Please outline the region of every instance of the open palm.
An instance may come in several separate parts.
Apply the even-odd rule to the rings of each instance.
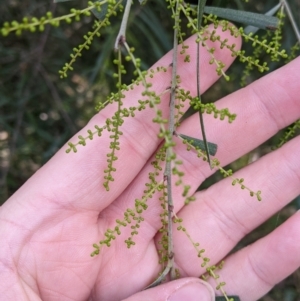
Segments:
[[[149,109],[137,113],[135,118],[128,118],[122,128],[121,149],[118,153],[117,171],[109,193],[102,185],[110,134],[105,132],[100,139],[94,139],[76,153],[66,155],[64,147],[0,208],[0,295],[3,300],[41,300],[45,301],[62,300],[150,300],[142,297],[149,293],[156,300],[166,300],[165,290],[158,293],[157,288],[134,295],[152,282],[157,276],[160,269],[157,252],[157,232],[160,227],[160,204],[155,196],[148,201],[149,208],[143,213],[145,219],[135,239],[136,245],[128,249],[124,241],[131,231],[127,226],[109,248],[104,247],[99,256],[91,258],[92,244],[103,238],[105,231],[115,225],[115,220],[122,217],[125,210],[134,206],[134,199],[142,197],[149,174],[152,170],[151,159],[161,142],[157,137],[157,124],[151,123],[155,113]],[[174,188],[175,213],[183,218],[184,224],[195,241],[200,242],[212,264],[216,264],[227,255],[240,239],[283,207],[300,193],[300,136],[280,149],[239,171],[236,177],[244,177],[253,190],[262,189],[263,202],[259,202],[237,187],[232,187],[230,179],[224,179],[207,190],[195,193],[196,201],[185,207],[180,192]],[[300,59],[298,58],[283,68],[217,102],[217,108],[229,108],[238,115],[234,124],[216,121],[210,116],[204,116],[209,140],[218,144],[218,158],[224,166],[245,154],[300,117],[299,80]],[[224,267],[219,274],[227,282],[226,289],[228,294],[240,295],[241,300],[256,300],[300,266],[300,215],[298,211],[282,225],[264,238],[228,257]],[[198,277],[204,272],[192,246],[184,234],[174,231],[175,261],[183,277]],[[178,140],[176,150],[178,157],[184,161],[185,182],[190,184],[193,191],[212,173],[208,165],[191,152],[187,152]],[[218,78],[206,52],[201,52],[201,91],[208,89]],[[179,58],[179,73],[182,79],[181,87],[196,94],[194,65],[185,63]],[[115,109],[113,105],[106,108],[94,117],[82,132],[82,136],[95,125],[103,125],[106,118],[112,116]],[[199,136],[199,122],[196,116],[185,121],[178,130],[182,133],[195,137]],[[164,91],[170,84],[170,70],[154,78],[152,88],[158,93]],[[135,105],[143,88],[139,87],[125,95],[124,106],[129,107]],[[226,50],[216,50],[215,56],[228,66],[234,60]],[[160,107],[167,115],[170,97],[164,94]],[[168,66],[171,62],[171,52],[158,62],[156,66]],[[194,41],[190,38],[187,42],[192,61],[196,54]]]

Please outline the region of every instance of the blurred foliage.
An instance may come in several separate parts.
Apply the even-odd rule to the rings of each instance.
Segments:
[[[49,27],[42,33],[25,33],[19,37],[12,35],[5,38],[0,36],[0,205],[10,196],[73,135],[88,122],[95,112],[94,106],[116,88],[112,75],[115,68],[111,61],[115,56],[113,49],[114,40],[117,34],[121,18],[119,16],[114,18],[110,27],[105,29],[101,37],[95,40],[89,52],[76,61],[73,72],[64,80],[59,79],[58,71],[68,60],[73,48],[82,42],[84,34],[90,29],[92,17],[85,17],[81,21],[70,25],[64,24],[57,28]],[[129,23],[127,38],[129,44],[136,48],[135,56],[142,58],[143,68],[147,69],[164,54],[172,48],[172,22],[164,0],[148,1],[145,6],[140,6],[138,2],[134,4]],[[88,1],[80,0],[55,4],[50,0],[1,0],[0,5],[0,25],[5,21],[20,20],[25,16],[43,16],[48,10],[57,16],[68,13],[71,7],[84,8]],[[229,74],[232,80],[228,83],[221,79],[202,96],[209,101],[216,100],[240,88],[240,76],[243,72],[244,66],[237,61],[230,69]],[[279,300],[300,301],[299,285],[300,281],[300,273],[298,269],[294,274],[276,287],[262,300],[266,301]],[[291,215],[295,210],[300,208],[300,202],[298,198],[274,217],[248,236],[239,244],[238,248],[246,245],[267,234]],[[274,0],[244,2],[239,0],[229,1],[213,0],[212,5],[265,13],[279,2]],[[279,142],[280,133],[230,166],[235,171],[271,151],[271,146]],[[289,50],[296,41],[291,25],[287,22],[283,34],[283,48]],[[290,0],[291,10],[299,14],[295,17],[300,27],[299,13],[300,9],[300,0]],[[220,179],[221,175],[215,174],[203,183],[199,189],[204,189]],[[247,84],[264,75],[254,70],[247,79]],[[270,63],[270,72],[284,64],[284,60]],[[243,47],[251,54],[253,50],[250,43],[245,43]],[[130,70],[125,82],[131,83]],[[264,30],[257,33],[264,36]],[[268,61],[267,57],[261,58]]]

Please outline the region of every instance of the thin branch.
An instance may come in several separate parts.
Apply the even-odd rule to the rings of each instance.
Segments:
[[[201,102],[200,79],[200,40],[197,44],[197,61],[196,65],[197,85],[197,94],[200,104]],[[207,160],[211,168],[211,163],[208,145],[205,131],[203,115],[203,114],[200,108],[199,113],[199,115],[201,130],[206,152],[207,154]],[[206,0],[198,0],[197,21],[197,27],[198,31],[200,31],[204,9],[205,3],[206,5]]]
[[[172,223],[174,204],[173,206],[172,189],[172,162],[173,152],[171,147],[167,147],[167,156],[165,174],[167,181],[168,210],[168,262],[167,266],[170,270],[171,280],[175,278],[174,266],[173,233],[173,221]],[[169,127],[169,134],[172,135],[175,129],[174,125],[175,105],[176,84],[177,62],[177,48],[178,44],[177,35],[178,31],[175,27],[174,34],[173,59],[172,62],[172,83],[170,99],[170,104]],[[176,25],[176,19],[175,22]]]
[[[172,222],[173,215],[173,211],[174,207],[172,195],[172,169],[173,153],[172,146],[168,146],[167,151],[166,166],[164,174],[166,178],[167,182],[168,209],[168,263],[166,269],[169,269],[171,280],[175,279],[174,257],[173,234],[173,220]],[[176,2],[175,14],[173,44],[172,70],[171,92],[170,95],[170,105],[169,122],[168,129],[169,135],[173,135],[175,128],[175,103],[177,83],[177,67],[178,45],[178,37],[179,15],[179,1]]]
[[[115,50],[119,50],[118,49],[121,41],[122,45],[126,40],[126,32],[129,15],[132,2],[132,0],[127,0],[125,9],[120,27],[120,29],[115,42],[115,47],[114,45]]]
[[[289,19],[293,28],[297,39],[300,45],[300,33],[294,18],[292,12],[288,3],[286,0],[281,0],[281,2],[285,9]],[[299,13],[298,11],[297,13]]]
[[[168,227],[167,231],[168,235],[168,261],[167,265],[159,277],[155,281],[145,288],[146,289],[157,286],[166,279],[167,275],[169,275],[171,280],[175,279],[176,275],[174,265],[174,257],[173,234],[173,211],[174,207],[172,195],[172,162],[174,159],[174,154],[172,148],[172,141],[173,133],[175,129],[175,104],[177,80],[177,67],[178,45],[178,37],[179,15],[178,11],[179,9],[179,1],[176,1],[176,5],[175,12],[173,9],[174,19],[175,17],[174,24],[173,48],[172,67],[172,77],[170,97],[170,108],[168,128],[168,135],[172,138],[169,140],[166,136],[165,142],[167,145],[167,149],[166,164],[164,174],[164,178],[167,182],[168,211]]]

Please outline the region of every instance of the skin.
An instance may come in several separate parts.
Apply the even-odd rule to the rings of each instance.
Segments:
[[[148,109],[137,113],[135,118],[127,118],[122,128],[121,149],[117,154],[115,181],[107,193],[103,186],[103,171],[106,167],[109,139],[109,134],[104,133],[102,138],[90,141],[76,153],[66,154],[64,147],[46,164],[39,170],[0,208],[0,294],[4,300],[32,301],[77,300],[128,300],[175,300],[174,295],[180,288],[195,287],[199,289],[199,300],[210,300],[214,298],[210,284],[215,288],[215,282],[204,284],[196,278],[204,271],[194,249],[182,233],[174,231],[175,262],[184,278],[144,291],[140,291],[152,282],[159,272],[157,249],[160,205],[156,194],[148,202],[149,208],[142,214],[145,219],[135,239],[136,245],[128,250],[124,242],[130,232],[129,227],[123,228],[122,235],[113,242],[110,248],[104,247],[99,256],[91,258],[92,244],[101,240],[107,228],[112,228],[127,208],[133,208],[135,198],[141,197],[152,168],[150,161],[161,142],[157,137],[157,125],[151,122],[155,112]],[[236,173],[236,177],[243,177],[248,187],[254,190],[262,190],[263,201],[259,202],[245,191],[231,185],[231,179],[222,180],[210,188],[195,194],[197,201],[184,207],[180,189],[174,188],[174,212],[183,219],[185,226],[195,241],[199,242],[211,264],[216,264],[225,257],[240,239],[285,206],[300,193],[300,137],[298,136],[279,149],[267,155]],[[233,124],[216,120],[206,114],[205,121],[208,139],[218,144],[217,158],[225,165],[235,160],[264,142],[282,128],[300,118],[299,86],[300,78],[300,58],[246,87],[216,102],[218,108],[228,108],[238,116]],[[226,281],[226,292],[231,295],[239,295],[242,301],[257,300],[266,293],[277,283],[295,271],[300,265],[300,215],[298,211],[270,234],[238,252],[228,256],[224,267],[219,273],[222,280]],[[191,152],[187,152],[178,140],[175,150],[184,163],[181,168],[185,173],[185,182],[190,184],[193,192],[212,172],[208,165]],[[201,58],[201,90],[205,92],[217,79],[215,67],[209,64],[209,55],[202,49]],[[196,94],[194,64],[183,63],[180,56],[178,70],[183,81],[180,86]],[[89,123],[79,134],[83,135],[96,124],[100,126],[115,112],[115,105],[111,105],[93,117]],[[178,131],[187,135],[198,137],[200,131],[198,117],[194,115],[182,124]],[[154,90],[160,93],[170,85],[171,68],[166,73],[160,74],[152,81]],[[142,91],[139,87],[125,95],[124,106],[128,107],[135,104]],[[229,66],[233,59],[228,51],[216,49],[215,56]],[[169,96],[164,94],[160,107],[166,116],[168,110]],[[192,61],[196,54],[196,45],[190,38],[187,42]],[[168,66],[171,61],[171,52],[158,62],[156,66]],[[227,38],[239,47],[241,42],[219,31],[223,38]],[[194,300],[185,293],[180,299]],[[75,137],[70,141],[78,141]]]

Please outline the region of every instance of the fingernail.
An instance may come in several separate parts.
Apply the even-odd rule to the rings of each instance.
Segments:
[[[214,299],[214,295],[213,291],[209,289],[207,285],[200,282],[193,282],[184,285],[180,287],[174,292],[171,295],[168,299],[168,301],[213,301]]]

